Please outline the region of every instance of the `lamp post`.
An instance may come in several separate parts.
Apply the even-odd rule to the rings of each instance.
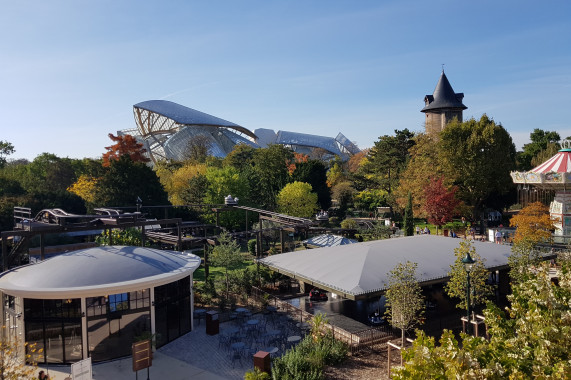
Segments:
[[[471,257],[469,252],[467,252],[466,255],[461,261],[464,264],[465,270],[467,274],[467,305],[467,333],[469,334],[471,333],[470,312],[470,273],[475,262],[475,260]]]
[[[137,212],[140,212],[142,205],[142,201],[140,197],[138,196],[136,200],[136,208]]]

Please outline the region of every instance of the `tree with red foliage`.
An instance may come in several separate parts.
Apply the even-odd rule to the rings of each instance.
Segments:
[[[424,206],[425,211],[428,216],[427,218],[429,222],[437,226],[437,235],[438,233],[438,227],[443,225],[451,220],[457,207],[461,202],[454,197],[458,187],[453,186],[448,190],[443,184],[444,177],[440,176],[439,178],[432,177],[429,184],[425,189],[425,194],[426,202]]]
[[[111,133],[107,136],[116,144],[104,148],[108,151],[103,154],[103,166],[109,168],[111,161],[117,161],[122,155],[128,155],[133,162],[141,162],[145,163],[151,161],[144,154],[147,150],[143,148],[143,144],[137,142],[135,138],[131,135],[115,136]]]

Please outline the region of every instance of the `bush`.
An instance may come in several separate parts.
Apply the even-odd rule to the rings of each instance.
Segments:
[[[280,358],[274,359],[272,373],[273,379],[324,379],[323,369],[325,365],[334,365],[342,362],[346,357],[348,352],[348,348],[346,344],[333,338],[332,334],[328,333],[321,339],[314,341],[310,334],[294,348],[289,350]]]
[[[256,251],[257,241],[256,239],[250,239],[247,244],[247,248],[249,253],[254,256],[256,255]]]

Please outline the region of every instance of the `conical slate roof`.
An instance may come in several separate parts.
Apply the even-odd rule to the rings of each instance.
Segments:
[[[423,112],[445,108],[468,109],[462,102],[464,95],[463,93],[455,93],[446,76],[443,71],[434,91],[433,95],[426,95],[425,100],[426,106],[420,111]]]

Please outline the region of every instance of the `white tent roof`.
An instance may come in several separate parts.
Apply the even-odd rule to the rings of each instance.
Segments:
[[[417,275],[421,284],[435,283],[446,278],[451,265],[455,260],[454,249],[459,247],[460,239],[431,235],[419,235],[415,236],[366,242],[332,247],[290,252],[263,258],[260,262],[279,272],[341,295],[348,298],[359,298],[383,292],[388,281],[387,273],[399,263],[409,261],[418,263]],[[478,254],[485,260],[485,266],[489,269],[506,267],[511,250],[511,246],[475,241],[474,245]]]
[[[335,235],[329,234],[321,234],[323,235],[316,236],[306,240],[303,243],[315,246],[324,247],[330,247],[334,246],[352,244],[357,243],[356,240],[349,239],[342,236]]]
[[[37,263],[15,268],[0,275],[0,290],[10,295],[41,299],[86,297],[132,291],[166,284],[191,275],[200,264],[200,258],[194,255],[141,247],[127,246],[104,246],[69,252]]]

